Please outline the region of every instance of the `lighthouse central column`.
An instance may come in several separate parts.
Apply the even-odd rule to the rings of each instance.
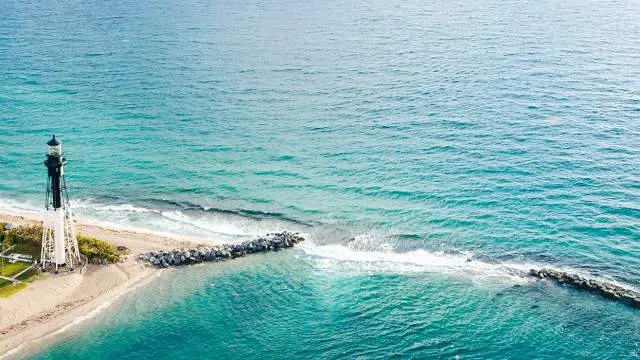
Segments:
[[[66,264],[65,251],[65,244],[64,221],[64,212],[63,208],[53,209],[53,215],[52,217],[54,222],[53,227],[54,231],[55,253],[55,259],[56,265],[60,266]]]

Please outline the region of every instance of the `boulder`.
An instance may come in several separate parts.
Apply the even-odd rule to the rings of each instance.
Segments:
[[[265,236],[250,241],[246,241],[239,243],[208,247],[202,247],[195,249],[174,249],[170,251],[154,251],[139,255],[139,260],[144,261],[159,267],[168,267],[196,263],[204,261],[217,261],[226,259],[239,257],[259,252],[273,251],[294,246],[297,242],[305,240],[297,233],[294,234],[287,232],[281,233],[270,233]],[[538,271],[534,270],[529,271],[531,276],[544,277],[548,270],[542,269]],[[564,282],[572,281],[570,277],[566,276],[559,279]]]
[[[615,284],[593,279],[584,279],[578,275],[544,268],[539,270],[531,269],[528,274],[533,277],[546,278],[553,280],[561,284],[597,294],[610,299],[622,301],[634,307],[640,307],[640,293],[630,289],[627,289]]]

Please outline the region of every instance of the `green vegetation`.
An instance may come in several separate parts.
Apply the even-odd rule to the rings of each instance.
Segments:
[[[14,294],[27,287],[27,284],[36,280],[40,276],[36,269],[32,269],[18,277],[18,280],[23,281],[20,283],[13,283],[9,281],[4,280],[0,280],[0,298],[6,298]]]
[[[42,234],[43,230],[41,225],[23,225],[9,231],[5,244],[5,248],[16,245],[10,252],[15,253],[19,253],[31,255],[35,260],[40,257]],[[111,263],[116,263],[120,261],[121,253],[116,247],[105,241],[86,236],[78,235],[77,237],[80,253],[84,255],[91,261],[102,261],[103,259]],[[4,230],[4,224],[1,224],[0,230]]]
[[[23,225],[5,232],[6,223],[0,222],[0,238],[3,244],[0,251],[11,248],[6,254],[17,253],[30,255],[35,259],[39,259],[41,250],[42,234],[43,230],[41,225]],[[77,237],[80,253],[85,256],[90,262],[104,263],[104,262],[115,263],[119,262],[123,253],[114,246],[105,241],[86,236],[78,235]],[[28,283],[38,278],[38,270],[32,269],[22,274],[18,279],[23,283],[14,283],[10,281],[0,279],[0,298],[10,296],[26,287]],[[17,262],[12,264],[4,259],[0,275],[8,277],[14,276],[31,265],[25,262]]]
[[[31,255],[34,259],[38,259],[40,256],[42,233],[42,225],[23,225],[9,231],[4,241],[4,247],[5,249],[11,246],[16,246],[9,252]],[[1,225],[0,230],[4,230],[5,223]]]
[[[80,252],[88,258],[88,260],[93,262],[106,260],[110,263],[118,263],[122,255],[115,246],[105,241],[90,237],[79,235],[77,237]]]
[[[25,288],[26,288],[27,284],[23,282],[23,283],[14,284],[9,282],[6,282],[9,284],[3,285],[0,282],[0,298],[7,298]]]
[[[17,262],[12,264],[10,263],[5,259],[5,261],[0,272],[0,275],[9,277],[14,275],[12,274],[16,274],[30,266],[30,264],[23,262]]]
[[[0,223],[0,233],[2,237],[2,246],[0,251],[11,248],[6,254],[19,253],[33,256],[33,259],[38,259],[40,255],[42,228],[40,225],[20,226],[5,233],[5,229],[6,223]],[[0,280],[0,297],[8,297],[26,287],[28,282],[34,281],[38,276],[37,270],[32,269],[21,275],[17,279],[24,282],[17,284],[7,280]],[[29,267],[29,263],[22,262],[10,263],[4,258],[1,271],[0,275],[4,276],[11,277]]]

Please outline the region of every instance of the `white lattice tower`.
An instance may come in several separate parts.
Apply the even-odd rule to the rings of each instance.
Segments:
[[[75,263],[80,264],[80,258],[79,247],[77,242],[75,222],[74,222],[71,210],[68,202],[65,208],[65,254],[67,258],[67,263],[72,269]]]
[[[53,265],[57,271],[55,255],[55,243],[52,224],[50,219],[46,219],[48,220],[42,222],[43,233],[42,238],[41,261],[43,268],[46,268],[47,265]]]
[[[64,232],[64,252],[56,251],[55,227],[56,215],[50,215],[48,221],[42,222],[43,231],[42,242],[41,259],[44,270],[50,267],[57,271],[59,267],[58,264],[62,263],[71,268],[80,263],[80,255],[76,235],[76,229],[71,210],[68,205],[64,208],[56,211],[64,211],[64,222],[62,227]],[[63,253],[64,259],[58,259],[56,258]]]
[[[47,200],[46,204],[47,212],[46,219],[43,223],[43,229],[41,259],[42,269],[52,268],[57,272],[59,268],[64,266],[72,270],[76,264],[80,264],[80,257],[75,225],[71,211],[64,174],[64,167],[67,162],[63,155],[61,143],[54,137],[48,142],[49,150],[44,164],[47,168],[48,177],[47,184]]]

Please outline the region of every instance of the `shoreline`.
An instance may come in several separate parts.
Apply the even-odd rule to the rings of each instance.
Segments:
[[[162,236],[157,233],[101,226],[94,223],[77,222],[78,233],[108,241],[117,246],[126,246],[130,251],[123,263],[104,265],[86,265],[76,273],[56,275],[45,273],[40,279],[28,284],[26,288],[8,298],[0,298],[0,359],[10,359],[34,353],[39,349],[56,341],[57,335],[97,315],[114,304],[120,297],[150,283],[165,272],[158,267],[170,267],[204,261],[217,261],[223,257],[232,258],[264,250],[254,248],[255,244],[251,242],[226,244],[221,241],[187,239],[181,236]],[[582,276],[573,271],[531,264],[531,267],[513,266],[503,268],[517,273],[522,279],[553,280],[561,286],[569,286],[613,300],[623,302],[636,307],[640,304],[640,290],[629,284],[620,284],[612,280],[599,280],[587,275]],[[43,214],[25,214],[0,211],[0,220],[20,225],[39,223]],[[471,264],[479,264],[489,266],[490,273],[502,265],[467,259],[459,259],[449,266],[455,269],[465,268]],[[188,261],[174,262],[184,252],[184,248],[201,249],[205,252]],[[164,259],[165,263],[154,264],[151,256]],[[218,256],[217,252],[223,250],[231,254]],[[399,258],[403,253],[395,253]],[[251,248],[245,247],[251,243]]]
[[[85,265],[82,270],[75,273],[58,275],[47,273],[17,293],[7,298],[0,299],[0,359],[11,358],[20,354],[37,343],[63,332],[70,327],[92,317],[111,305],[123,295],[151,282],[161,273],[137,260],[138,254],[162,248],[186,247],[191,246],[196,247],[205,244],[211,245],[212,241],[199,241],[182,237],[170,237],[151,233],[109,228],[79,221],[77,225],[78,233],[108,241],[117,246],[126,246],[131,252],[122,263],[106,265]],[[42,214],[29,214],[0,211],[0,221],[9,222],[20,225],[40,223]]]

